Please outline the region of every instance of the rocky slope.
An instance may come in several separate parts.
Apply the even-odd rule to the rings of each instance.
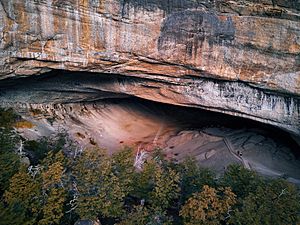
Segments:
[[[89,82],[91,78],[80,78],[83,86],[75,84],[71,87],[66,83],[61,83],[61,89],[57,88],[56,92],[68,89],[75,93],[83,89],[88,99],[89,93],[88,89],[105,91],[111,93],[126,94],[157,101],[180,105],[198,107],[253,119],[272,124],[285,129],[300,136],[300,0],[294,0],[237,0],[233,1],[193,0],[35,0],[0,0],[0,79],[20,77],[48,72],[54,69],[74,71],[87,71],[107,74],[109,81],[104,83],[100,75],[98,83]],[[7,99],[2,87],[2,98]],[[45,94],[41,101],[48,100]],[[97,92],[91,91],[96,99]],[[91,76],[83,73],[79,76]],[[50,94],[54,90],[47,88]],[[0,81],[4,86],[6,81]]]

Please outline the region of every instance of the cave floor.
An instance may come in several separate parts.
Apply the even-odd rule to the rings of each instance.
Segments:
[[[275,138],[267,131],[261,127],[249,126],[241,120],[234,125],[234,117],[219,116],[209,112],[193,110],[190,111],[172,106],[158,106],[154,103],[147,103],[134,100],[112,100],[89,103],[57,104],[34,104],[15,108],[25,120],[30,121],[35,127],[18,129],[25,139],[37,139],[43,136],[49,136],[61,132],[67,132],[74,141],[84,148],[95,145],[107,149],[109,153],[117,152],[125,146],[131,146],[135,149],[142,149],[149,152],[156,147],[162,148],[167,158],[181,161],[190,156],[195,157],[202,167],[211,168],[220,175],[229,164],[238,163],[263,175],[275,177],[282,177],[300,185],[300,162],[287,144],[284,138]]]

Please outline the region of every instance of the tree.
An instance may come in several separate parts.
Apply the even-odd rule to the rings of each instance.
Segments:
[[[258,186],[262,185],[263,181],[261,177],[256,174],[256,172],[246,169],[241,166],[236,164],[231,164],[233,165],[228,166],[222,178],[221,177],[220,184],[225,187],[227,187],[225,186],[231,187],[232,191],[240,198],[243,198],[251,193],[255,192]]]
[[[266,182],[264,185],[260,185],[254,193],[250,193],[242,202],[242,206],[240,209],[236,209],[233,215],[230,220],[230,224],[243,225],[262,225],[260,224],[269,225],[284,225],[299,224],[300,220],[299,214],[300,210],[300,198],[299,193],[295,186],[283,180],[271,180]]]
[[[49,152],[46,158],[42,161],[41,165],[43,169],[42,176],[44,189],[52,188],[53,187],[62,185],[62,181],[64,174],[64,169],[65,159],[63,154],[61,150],[57,153]]]
[[[41,185],[38,179],[33,179],[27,172],[26,168],[22,167],[18,173],[17,173],[11,178],[9,188],[5,191],[4,196],[4,200],[7,205],[8,203],[8,210],[17,215],[18,215],[18,212],[21,212],[27,220],[24,220],[23,224],[32,224],[37,220],[41,205],[40,199],[41,195]]]
[[[190,225],[195,224],[199,225],[203,224],[208,225],[215,225],[220,224],[223,220],[224,222],[229,211],[236,201],[235,199],[235,195],[229,187],[224,188],[220,188],[217,190],[206,185],[204,185],[202,191],[194,194],[190,197],[182,208],[180,214],[183,218],[185,224]]]
[[[28,223],[28,218],[26,218],[25,213],[25,209],[22,204],[22,203],[15,202],[15,203],[8,205],[2,201],[1,203],[0,201],[0,225],[17,225],[26,224],[27,221]]]
[[[42,225],[55,224],[60,224],[61,219],[64,215],[64,206],[65,198],[66,194],[64,189],[62,188],[51,188],[48,192],[47,197],[43,206],[42,209],[43,218],[40,220],[38,224]]]
[[[215,178],[215,174],[210,170],[199,167],[196,160],[192,158],[188,158],[180,164],[179,165],[179,170],[182,181],[181,184],[181,202],[185,202],[187,199],[191,197],[193,193],[201,191],[204,185],[209,185],[207,186],[213,187],[216,185]]]
[[[51,152],[54,154],[60,151],[64,148],[64,146],[66,143],[66,135],[61,133],[53,137],[43,137],[37,141],[33,140],[29,140],[25,141],[24,146],[24,148],[31,154],[29,154],[31,158],[30,160],[32,165],[36,165],[41,163],[44,158],[46,158],[48,153]]]
[[[20,160],[17,154],[15,153],[16,143],[18,143],[20,139],[19,135],[12,129],[12,124],[16,121],[17,117],[11,109],[5,110],[0,108],[0,164],[1,168],[0,173],[0,198],[9,185],[9,181],[14,174],[18,171],[20,164]]]
[[[133,206],[131,212],[124,217],[117,225],[165,225],[169,225],[173,224],[172,222],[172,218],[168,216],[167,216],[165,212],[155,212],[143,205],[139,205],[137,206]]]
[[[53,152],[49,152],[46,158],[42,162],[42,184],[43,200],[43,204],[41,212],[42,214],[42,218],[38,223],[42,225],[53,224],[60,224],[60,220],[64,215],[64,204],[66,200],[66,191],[63,184],[63,179],[65,175],[65,171],[64,166],[65,159],[63,153],[60,151],[55,154]]]
[[[132,195],[136,197],[137,199],[145,201],[146,204],[150,204],[152,208],[158,211],[162,212],[171,206],[173,202],[179,198],[180,192],[180,186],[181,178],[177,168],[175,164],[166,160],[163,155],[160,149],[155,149],[153,153],[149,154],[149,158],[144,162],[142,170],[135,173],[133,189]]]
[[[14,113],[12,109],[1,109],[0,107],[0,153],[11,151],[14,151],[15,143],[17,143],[19,139],[19,135],[14,131],[12,127],[19,117]]]
[[[117,225],[144,225],[149,224],[150,220],[150,216],[151,212],[146,207],[142,205],[137,205],[139,206],[134,206],[129,214],[125,216],[125,218]]]
[[[119,184],[126,193],[130,193],[133,189],[133,183],[135,170],[134,163],[133,151],[132,148],[126,147],[125,148],[118,152],[112,155],[111,162],[112,160],[112,166],[113,172],[119,179]]]
[[[20,118],[13,110],[12,108],[6,109],[0,108],[0,127],[9,128],[11,128],[16,121]]]
[[[177,199],[179,198],[180,188],[180,177],[178,173],[174,170],[168,167],[166,168],[161,167],[163,166],[156,165],[156,169],[154,175],[154,189],[149,193],[150,199],[150,203],[155,212],[162,212],[172,206],[172,202]]]
[[[18,143],[20,139],[19,135],[15,134],[17,133],[11,129],[7,128],[1,128],[0,126],[0,154],[2,153],[9,152],[13,152],[15,148],[16,144],[17,143]]]
[[[7,151],[9,152],[1,152],[0,155],[0,163],[1,167],[0,174],[0,197],[1,197],[5,190],[9,187],[9,183],[11,178],[14,174],[18,172],[20,164],[20,161],[18,156],[13,152]]]
[[[150,157],[143,165],[143,169],[138,171],[134,175],[135,177],[133,186],[134,188],[131,194],[138,203],[142,202],[145,206],[150,214],[149,220],[152,221],[151,224],[155,224],[164,221],[163,224],[167,223],[171,219],[168,215],[170,210],[172,210],[177,207],[177,201],[180,195],[180,176],[178,172],[173,168],[171,168],[175,166],[173,164],[161,158],[162,156],[159,151],[155,151],[153,155],[150,155]]]
[[[128,163],[125,159],[125,161],[121,160],[122,156],[114,156],[113,158],[109,157],[103,149],[94,148],[85,150],[82,156],[78,157],[73,166],[75,180],[77,184],[78,192],[79,196],[76,211],[82,219],[89,219],[96,220],[99,214],[105,217],[110,217],[114,218],[122,216],[125,212],[124,208],[125,204],[125,199],[131,189],[125,185],[132,183],[126,175],[126,174],[130,169],[124,169]],[[119,170],[123,167],[124,171]]]
[[[64,169],[63,165],[64,157],[62,152],[54,153],[50,152],[39,167],[39,172],[33,176],[25,166],[21,167],[19,172],[14,175],[10,180],[10,184],[8,190],[5,191],[4,196],[4,210],[7,214],[6,215],[8,221],[14,221],[13,217],[22,217],[24,221],[22,224],[59,224],[64,212],[63,213],[66,192],[63,186],[62,180],[64,175]]]
[[[134,173],[133,185],[133,189],[131,193],[130,194],[140,201],[140,200],[144,199],[143,200],[148,203],[150,202],[150,198],[149,193],[154,189],[155,183],[154,178],[155,180],[155,175],[156,165],[155,161],[151,160],[149,160],[143,164],[143,170],[138,172]]]

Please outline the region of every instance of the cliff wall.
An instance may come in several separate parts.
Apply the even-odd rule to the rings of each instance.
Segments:
[[[0,79],[15,78],[44,73],[52,70],[83,71],[107,74],[111,80],[109,86],[105,86],[108,91],[126,94],[161,102],[202,108],[254,119],[284,128],[296,134],[300,133],[300,0],[238,0],[232,1],[222,0],[218,1],[206,0],[0,0]],[[115,77],[121,75],[123,82]],[[101,82],[97,88],[103,89]]]

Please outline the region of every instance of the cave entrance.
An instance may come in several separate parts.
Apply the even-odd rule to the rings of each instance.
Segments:
[[[26,139],[36,139],[42,136],[51,135],[62,130],[66,131],[80,145],[85,147],[93,145],[98,145],[107,149],[111,152],[117,151],[126,145],[145,151],[150,151],[159,146],[168,158],[180,161],[188,157],[195,157],[201,166],[211,168],[218,172],[222,172],[226,166],[232,163],[237,163],[266,175],[270,176],[285,177],[294,183],[300,183],[300,176],[299,147],[289,134],[278,128],[251,120],[196,108],[179,106],[145,100],[125,94],[120,91],[122,84],[128,82],[129,78],[125,79],[121,76],[93,75],[83,76],[84,73],[61,73],[56,72],[34,77],[4,80],[0,82],[1,90],[0,98],[2,105],[14,107],[24,118],[34,124],[34,128],[19,130]]]

